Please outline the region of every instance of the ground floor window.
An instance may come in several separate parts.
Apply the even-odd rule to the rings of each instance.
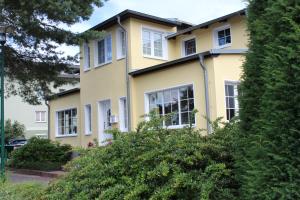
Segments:
[[[36,120],[34,121],[39,122],[46,122],[46,111],[37,111],[35,112],[36,116]]]
[[[187,86],[180,87],[149,93],[148,95],[149,111],[154,111],[160,116],[165,118],[162,125],[165,126],[173,126],[184,125],[195,124],[195,117],[193,112],[194,108],[194,93],[192,84]]]
[[[73,109],[68,109],[60,111],[57,112],[57,134],[58,136],[73,135],[77,134],[77,109],[75,108]]]
[[[119,112],[120,118],[119,116],[120,120],[120,130],[123,131],[127,131],[128,129],[128,119],[127,108],[127,104],[126,97],[122,97],[124,98],[120,98],[120,105],[119,103],[120,108]]]
[[[225,92],[226,110],[226,118],[227,120],[231,120],[233,117],[237,116],[239,111],[238,94],[238,82],[225,82]]]
[[[84,108],[85,114],[85,134],[87,135],[91,134],[92,130],[91,117],[91,106],[92,105],[88,104],[87,105],[86,104]]]

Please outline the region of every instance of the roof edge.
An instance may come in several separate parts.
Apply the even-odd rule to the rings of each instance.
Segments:
[[[211,49],[211,50],[185,57],[170,61],[160,64],[145,68],[137,70],[128,73],[133,77],[134,77],[148,73],[160,70],[169,68],[173,66],[189,62],[195,60],[196,60],[200,57],[198,56],[201,55],[205,57],[209,57],[215,55],[215,56],[220,55],[225,55],[240,54],[244,54],[249,50],[247,49]]]
[[[167,39],[171,39],[174,38],[179,35],[202,28],[206,27],[212,24],[217,22],[226,20],[227,19],[236,15],[246,14],[246,8],[245,8],[243,9],[242,9],[232,13],[219,17],[205,22],[188,28],[183,30],[179,31],[176,33],[166,36]]]
[[[48,100],[52,100],[62,97],[76,93],[80,92],[80,88],[75,88],[61,92],[57,93],[46,98]]]

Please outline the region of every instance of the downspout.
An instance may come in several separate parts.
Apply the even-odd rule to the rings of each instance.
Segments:
[[[204,78],[205,94],[205,103],[206,115],[207,129],[207,133],[210,134],[211,134],[212,130],[211,131],[210,116],[210,109],[209,104],[210,106],[209,97],[208,80],[208,74],[207,69],[204,63],[204,58],[203,54],[199,54],[199,62],[201,67],[203,71]]]
[[[131,130],[131,105],[130,88],[129,70],[128,52],[128,33],[124,26],[121,23],[121,21],[120,16],[117,16],[117,21],[119,25],[124,32],[125,34],[125,65],[126,75],[125,73],[126,79],[126,98],[127,116],[127,120],[128,124],[127,124],[129,133]]]
[[[47,114],[48,112],[48,120],[47,118],[48,126],[47,135],[47,139],[50,139],[50,105],[46,99],[45,102],[46,107],[47,105],[48,110]]]

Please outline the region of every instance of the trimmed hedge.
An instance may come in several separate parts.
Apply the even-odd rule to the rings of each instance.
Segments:
[[[129,134],[123,134],[116,131],[114,133],[115,139],[112,144],[105,147],[99,147],[90,151],[85,155],[74,160],[67,164],[68,174],[51,185],[46,191],[42,199],[49,200],[59,199],[63,200],[71,199],[76,200],[103,199],[107,200],[116,199],[188,199],[232,199],[236,197],[238,185],[232,170],[233,164],[233,158],[228,148],[229,143],[227,141],[224,129],[218,129],[217,133],[208,137],[203,137],[200,132],[189,128],[178,130],[166,130],[152,125],[153,121],[139,126],[138,130]]]
[[[31,169],[38,170],[57,170],[61,169],[64,164],[71,159],[72,149],[70,145],[61,145],[57,142],[53,142],[48,139],[33,138],[28,141],[27,144],[20,148],[13,151],[11,155],[11,158],[8,163],[10,167],[15,168]]]

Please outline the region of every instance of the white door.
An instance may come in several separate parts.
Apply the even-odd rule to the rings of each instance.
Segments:
[[[110,100],[106,100],[104,101],[100,101],[99,104],[99,145],[105,145],[107,144],[107,140],[112,139],[112,135],[111,134],[107,134],[106,131],[111,129],[112,127],[110,122],[111,112],[111,104]]]

